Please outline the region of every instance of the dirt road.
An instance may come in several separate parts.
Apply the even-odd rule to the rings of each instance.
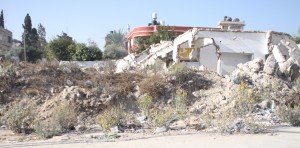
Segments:
[[[127,141],[107,142],[94,142],[96,143],[89,142],[85,143],[81,142],[66,142],[64,143],[60,142],[48,143],[44,142],[41,143],[37,142],[31,143],[7,144],[0,144],[1,148],[29,147],[32,148],[94,148],[98,147],[107,148],[132,148],[136,147],[145,148],[158,148],[162,147],[167,148],[183,148],[214,147],[231,148],[235,147],[242,148],[291,148],[300,148],[300,128],[292,127],[281,127],[274,130],[278,131],[272,134],[252,135],[231,135],[223,136],[219,134],[211,134],[205,133],[190,135],[169,136]]]

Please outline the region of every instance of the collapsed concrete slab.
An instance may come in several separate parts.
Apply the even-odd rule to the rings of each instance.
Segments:
[[[130,55],[117,62],[117,71],[120,72],[130,65],[137,67],[144,68],[155,63],[159,59],[165,62],[165,66],[167,67],[174,63],[180,63],[184,62],[188,67],[204,67],[208,70],[217,72],[222,75],[228,75],[237,68],[240,63],[245,63],[253,60],[254,59],[260,59],[249,64],[248,69],[252,71],[257,72],[263,69],[267,74],[274,74],[277,64],[278,66],[278,70],[283,73],[289,73],[289,71],[294,64],[299,65],[300,61],[300,51],[298,45],[293,41],[291,36],[285,33],[269,31],[235,31],[213,30],[204,30],[193,28],[174,39],[174,41],[162,42],[161,44],[153,45],[148,49],[136,56]],[[259,67],[264,63],[267,65],[263,67]],[[126,64],[123,62],[127,61]]]

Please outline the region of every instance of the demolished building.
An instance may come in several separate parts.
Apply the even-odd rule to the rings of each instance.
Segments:
[[[236,30],[213,30],[193,28],[178,36],[172,41],[167,41],[154,45],[137,55],[131,54],[117,62],[117,72],[121,72],[130,69],[134,67],[139,68],[143,68],[155,64],[158,60],[164,62],[166,67],[176,63],[180,63],[184,62],[186,66],[196,68],[204,67],[210,71],[214,71],[222,75],[228,75],[237,68],[238,64],[258,59],[262,60],[267,66],[263,69],[269,74],[273,74],[276,68],[283,72],[288,72],[293,65],[299,68],[300,58],[300,51],[298,45],[295,43],[290,35],[285,33],[272,31],[244,31],[240,29]]]

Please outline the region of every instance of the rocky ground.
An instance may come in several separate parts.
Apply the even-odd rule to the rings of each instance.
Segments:
[[[166,72],[158,71],[155,67],[140,71],[120,73],[114,73],[114,67],[110,65],[101,70],[93,68],[83,68],[76,65],[60,65],[55,62],[42,62],[38,64],[21,63],[17,64],[6,62],[1,65],[0,100],[0,142],[9,142],[39,140],[49,138],[53,140],[57,138],[76,141],[83,140],[104,139],[104,140],[141,137],[148,137],[160,135],[172,135],[205,132],[215,132],[225,134],[248,134],[267,133],[270,126],[289,125],[299,125],[300,108],[298,104],[300,100],[299,90],[300,82],[296,75],[290,76],[277,75],[268,71],[260,60],[255,60],[239,66],[230,76],[221,76],[216,73],[205,70],[196,70],[188,69],[179,64],[173,66]]]

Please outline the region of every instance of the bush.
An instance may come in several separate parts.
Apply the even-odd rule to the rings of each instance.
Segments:
[[[175,108],[177,116],[181,119],[184,119],[187,115],[188,111],[187,102],[187,92],[181,89],[180,89],[176,91],[175,98]]]
[[[159,75],[153,75],[155,76],[151,76],[145,79],[141,82],[139,84],[140,90],[142,95],[143,94],[148,94],[154,98],[156,98],[163,94],[165,90],[164,89],[164,88],[166,84],[163,79],[161,79]]]
[[[238,115],[242,117],[246,115],[247,114],[252,112],[254,108],[254,104],[258,101],[256,101],[256,97],[253,92],[252,89],[248,88],[248,87],[243,80],[238,89],[236,102],[234,107],[237,114]]]
[[[102,114],[98,115],[97,119],[99,124],[100,124],[104,131],[106,132],[110,131],[110,128],[119,124],[121,120],[122,116],[122,111],[120,106],[114,106],[109,109],[105,110]]]
[[[170,123],[174,118],[174,114],[172,110],[165,110],[167,111],[160,110],[156,110],[152,115],[153,122],[155,127],[157,127],[168,126]]]
[[[43,138],[50,138],[54,136],[59,135],[73,129],[77,122],[77,117],[75,113],[74,107],[73,105],[63,104],[58,105],[60,106],[55,107],[51,117],[49,119],[42,121],[37,121],[35,125],[35,131],[37,134],[38,135]]]
[[[292,108],[293,107],[289,107],[282,105],[280,107],[279,105],[276,112],[278,116],[278,117],[284,121],[289,123],[294,126],[300,126],[300,105],[297,105]]]
[[[139,100],[138,99],[138,104],[140,109],[144,114],[145,116],[149,118],[150,116],[150,110],[153,100],[154,99],[150,96],[146,94],[146,95],[141,96]]]
[[[19,133],[29,133],[27,132],[31,131],[31,126],[33,122],[35,113],[34,111],[35,109],[32,103],[27,101],[19,101],[21,102],[17,102],[13,103],[12,107],[10,108],[2,119],[8,127],[8,128],[14,132]]]
[[[108,45],[105,49],[103,54],[103,58],[106,59],[120,59],[128,55],[127,51],[123,48],[119,46],[115,45]]]
[[[43,121],[37,121],[34,126],[35,133],[40,137],[43,138],[52,138],[54,136],[59,136],[62,132],[62,128],[56,124],[54,124],[48,121],[49,120],[45,120]]]

